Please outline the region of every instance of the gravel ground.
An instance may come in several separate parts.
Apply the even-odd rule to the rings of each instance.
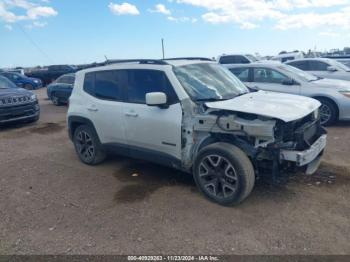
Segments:
[[[45,99],[45,90],[36,91],[40,98],[42,114],[39,123],[7,128],[0,131],[0,254],[210,254],[350,254],[350,164],[349,157],[350,135],[350,123],[343,123],[329,129],[329,143],[322,167],[314,176],[296,176],[285,186],[274,186],[258,183],[251,196],[242,205],[232,208],[225,208],[209,202],[199,194],[191,177],[180,172],[152,164],[114,156],[98,167],[90,167],[80,163],[68,138],[65,121],[66,107],[56,107]]]

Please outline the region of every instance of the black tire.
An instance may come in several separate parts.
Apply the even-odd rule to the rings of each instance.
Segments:
[[[56,106],[58,106],[62,105],[61,101],[59,99],[56,95],[57,94],[53,93],[51,95],[51,99],[52,103]]]
[[[228,206],[237,205],[247,198],[254,186],[255,182],[255,174],[253,166],[249,158],[242,150],[235,146],[227,143],[220,143],[222,142],[209,145],[200,151],[194,165],[193,175],[197,186],[204,195],[210,200],[221,205]],[[217,167],[212,164],[215,160],[215,156],[223,158],[221,160],[218,159]],[[205,171],[206,167],[209,170],[207,175]],[[230,193],[226,191],[232,191]],[[224,163],[226,161],[229,163]]]
[[[34,90],[33,86],[30,84],[25,84],[24,88],[28,90]]]
[[[79,157],[82,162],[88,165],[96,165],[101,163],[105,160],[106,156],[105,152],[102,148],[101,144],[94,129],[87,125],[82,125],[77,127],[74,133],[73,141],[74,143],[75,149]]]
[[[321,98],[318,99],[318,100],[322,105],[320,109],[321,124],[325,126],[329,126],[333,124],[337,121],[338,115],[337,116],[338,112],[336,105],[332,102],[327,99]]]

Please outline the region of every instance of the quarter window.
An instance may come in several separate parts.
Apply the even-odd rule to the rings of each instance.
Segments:
[[[83,90],[87,93],[93,96],[95,96],[95,73],[88,73],[86,74],[85,74]]]
[[[167,96],[168,104],[173,104],[179,101],[178,100],[177,96],[172,86],[164,72],[155,70],[128,70],[128,102],[133,103],[146,104],[145,98],[147,93],[156,92],[164,92]]]
[[[285,80],[289,79],[284,75],[274,70],[273,70],[266,68],[255,68],[254,71],[254,82],[263,83],[271,83],[282,84],[284,80]]]

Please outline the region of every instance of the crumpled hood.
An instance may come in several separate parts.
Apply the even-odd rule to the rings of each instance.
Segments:
[[[314,99],[306,97],[294,95],[263,91],[259,91],[243,95],[226,101],[210,102],[205,104],[210,108],[254,114],[278,119],[287,122],[298,120],[306,116],[314,111],[321,106],[320,102]]]
[[[34,94],[32,92],[22,88],[9,88],[7,89],[0,89],[0,98],[4,97],[17,96],[26,96],[24,95],[30,96]]]
[[[329,79],[326,78],[318,80],[311,82],[314,84],[318,86],[319,87],[331,88],[338,91],[350,91],[350,81],[334,79]]]

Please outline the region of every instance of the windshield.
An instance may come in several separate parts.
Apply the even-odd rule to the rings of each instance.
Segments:
[[[201,64],[193,64],[184,66],[176,67],[173,69],[176,76],[193,101],[225,100],[230,99],[249,92],[245,85],[227,69],[217,64],[211,63],[203,63]]]
[[[319,80],[320,78],[306,72],[292,66],[286,65],[280,65],[278,68],[282,70],[286,71],[289,73],[293,75],[295,75],[301,79],[301,80],[309,82]]]
[[[16,88],[16,85],[12,83],[12,82],[5,78],[0,76],[0,89],[5,89]]]
[[[346,71],[350,72],[350,67],[349,67],[342,63],[335,60],[329,60],[331,65],[333,65],[345,71]]]

